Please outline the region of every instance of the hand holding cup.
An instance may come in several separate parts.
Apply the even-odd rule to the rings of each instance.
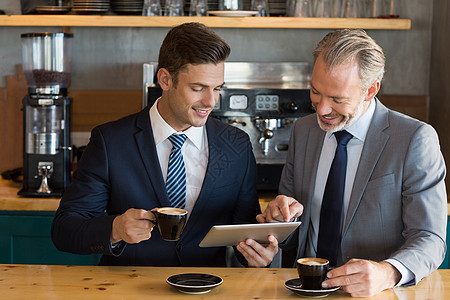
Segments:
[[[327,259],[319,258],[301,258],[297,260],[297,269],[300,280],[302,285],[302,289],[309,290],[318,290],[322,289],[322,282],[326,279],[326,275],[329,270],[329,262]]]
[[[160,232],[162,238],[167,241],[177,241],[180,237],[185,225],[187,218],[187,211],[183,209],[171,207],[163,207],[149,211],[154,214],[156,219],[150,221],[157,226]]]

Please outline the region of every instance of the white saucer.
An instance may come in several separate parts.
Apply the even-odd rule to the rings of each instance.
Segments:
[[[246,17],[253,16],[259,13],[257,12],[259,11],[247,11],[231,10],[228,10],[224,11],[208,11],[208,14],[213,15],[225,17]]]
[[[312,290],[302,289],[302,286],[299,278],[295,278],[289,280],[285,282],[285,287],[292,291],[301,296],[318,298],[327,296],[330,293],[338,290],[341,287],[333,287],[328,289]]]

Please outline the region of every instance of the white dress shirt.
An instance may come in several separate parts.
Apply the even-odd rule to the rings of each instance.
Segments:
[[[203,183],[207,167],[209,155],[207,135],[205,126],[199,127],[192,126],[183,132],[177,132],[162,118],[158,111],[157,106],[159,99],[157,99],[150,109],[149,114],[160,165],[164,181],[166,181],[169,158],[172,148],[172,144],[167,138],[174,133],[185,134],[187,138],[181,149],[185,165],[186,175],[186,204],[185,209],[188,211],[189,215],[193,208],[201,190]]]
[[[326,183],[333,159],[335,155],[335,151],[337,144],[334,134],[327,132],[324,139],[322,150],[320,156],[316,178],[316,182],[311,207],[311,222],[309,227],[308,236],[305,253],[307,257],[315,257],[317,252],[317,246],[322,200]],[[341,232],[345,220],[355,177],[365,140],[375,109],[375,101],[372,99],[368,108],[364,114],[354,123],[345,130],[354,135],[347,145],[347,152],[348,160],[345,183],[345,187],[341,220]],[[389,259],[385,261],[388,261],[402,273],[402,278],[398,285],[405,284],[415,277],[405,266],[398,261],[393,259]]]

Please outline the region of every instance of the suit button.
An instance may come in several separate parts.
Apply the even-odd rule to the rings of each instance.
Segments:
[[[181,251],[182,249],[182,245],[180,244],[176,246],[177,251]]]

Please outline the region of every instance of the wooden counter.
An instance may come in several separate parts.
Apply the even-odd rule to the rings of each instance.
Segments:
[[[284,286],[284,282],[297,276],[296,270],[288,268],[283,269],[227,268],[190,268],[124,267],[76,266],[22,265],[0,265],[0,289],[2,294],[1,299],[31,299],[35,300],[46,299],[143,299],[277,299],[302,299]],[[380,299],[431,299],[435,300],[447,299],[450,294],[450,270],[438,270],[420,282],[417,286],[387,290],[369,299],[375,300]],[[187,295],[169,286],[165,281],[169,276],[182,273],[206,273],[219,276],[223,279],[223,283],[208,293],[200,295]],[[325,299],[350,299],[348,294],[339,290],[331,294]]]
[[[15,211],[54,211],[58,208],[60,199],[44,198],[27,198],[16,195],[21,187],[21,184],[15,183],[8,180],[0,179],[0,210]],[[277,195],[268,192],[260,194],[260,204],[263,212],[267,206],[268,202],[273,199]],[[448,214],[450,217],[450,202],[448,205]]]
[[[56,211],[59,205],[60,198],[30,198],[19,196],[18,197],[17,193],[22,186],[21,184],[12,182],[12,181],[1,179],[0,182],[0,211]],[[268,202],[273,199],[275,195],[272,193],[262,193],[260,201],[261,209],[265,210]]]
[[[76,27],[172,27],[187,22],[200,22],[210,27],[217,28],[279,28],[312,29],[354,28],[389,30],[411,30],[411,19],[389,19],[367,18],[307,18],[285,17],[222,17],[210,16],[206,17],[186,16],[169,17],[165,16],[133,16],[107,15],[103,16],[97,15],[4,15],[0,17],[0,26],[53,26]]]
[[[22,186],[23,185],[7,180],[1,179],[0,184],[0,210],[13,211],[54,211],[58,208],[60,199],[58,198],[28,198],[16,195]]]

